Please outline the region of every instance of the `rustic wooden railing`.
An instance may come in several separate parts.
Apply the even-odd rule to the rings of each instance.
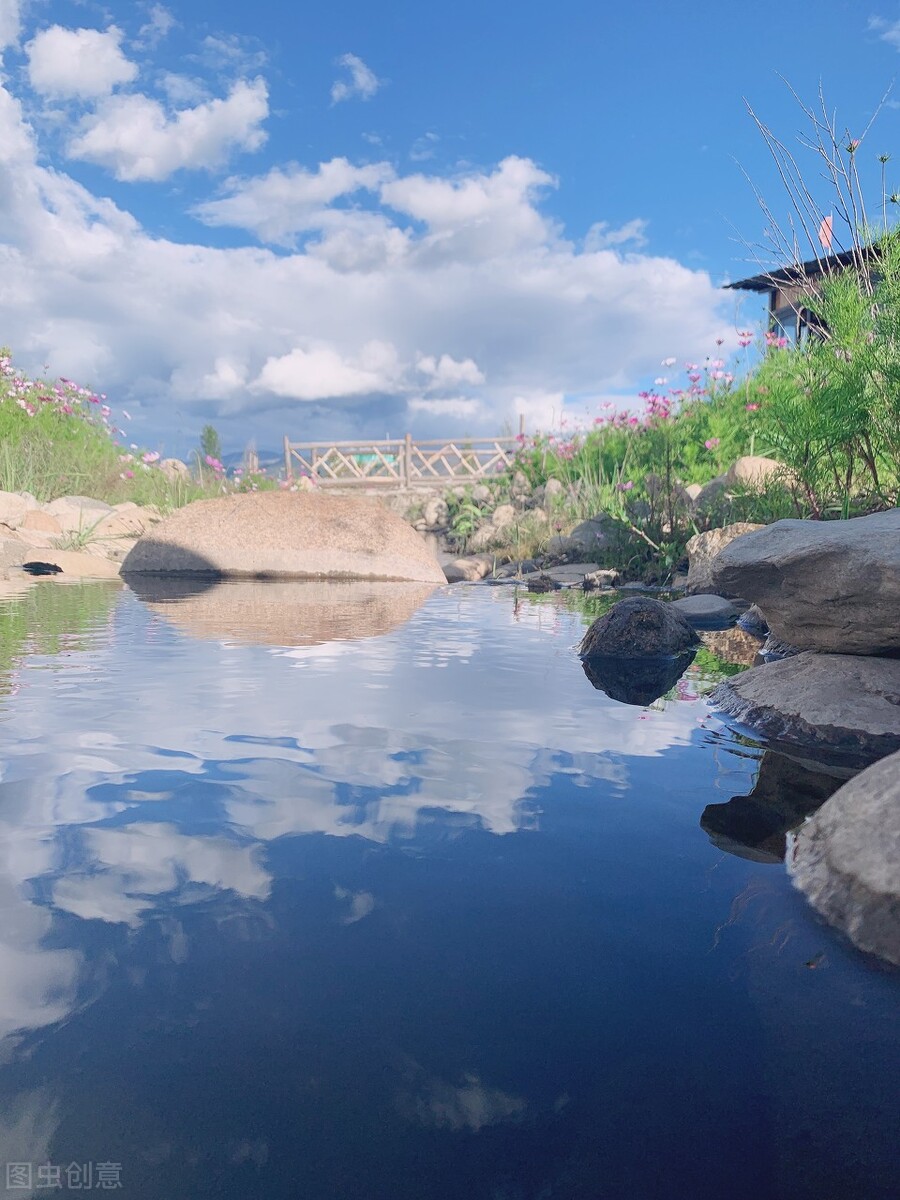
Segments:
[[[373,486],[403,490],[423,486],[478,480],[503,471],[511,465],[520,442],[515,437],[443,439],[414,441],[408,433],[403,439],[366,442],[345,441],[331,442],[291,442],[288,436],[284,436],[284,462],[286,478],[292,480],[298,471],[314,478],[320,486]]]

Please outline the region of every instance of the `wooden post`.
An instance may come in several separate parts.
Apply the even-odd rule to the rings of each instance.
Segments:
[[[410,432],[405,434],[403,474],[404,476],[404,488],[409,489],[411,485],[412,471],[412,440]]]
[[[293,479],[290,441],[288,435],[284,435],[284,442],[285,473],[287,482]]]
[[[519,417],[519,436],[524,438],[525,430],[525,417],[524,412],[520,412]]]

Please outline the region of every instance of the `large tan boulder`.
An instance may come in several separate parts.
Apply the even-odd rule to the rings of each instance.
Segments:
[[[738,592],[720,592],[719,587],[714,584],[712,576],[712,565],[724,548],[736,539],[754,531],[764,528],[762,525],[744,522],[738,522],[718,529],[714,529],[696,534],[687,543],[686,547],[689,563],[686,591],[691,594],[705,593],[737,596],[743,594]]]
[[[188,465],[180,459],[174,458],[166,458],[161,460],[159,468],[170,482],[175,482],[179,481],[190,482],[191,478],[191,471]]]
[[[787,479],[788,470],[783,464],[769,457],[753,455],[739,457],[727,471],[724,478],[727,485],[754,488],[762,487],[767,481],[779,477]]]
[[[900,659],[804,652],[781,660],[755,667],[719,684],[710,695],[710,702],[723,713],[771,741],[856,761],[861,765],[900,749]]]
[[[316,493],[256,492],[197,501],[172,513],[136,543],[123,564],[122,573],[260,578],[406,580],[444,584],[444,573],[422,538],[403,519],[376,500]]]
[[[29,511],[38,507],[38,502],[30,495],[4,491],[0,491],[0,522],[14,529],[20,525],[25,516]]]
[[[51,514],[39,508],[27,510],[18,526],[19,532],[28,531],[52,535],[58,537],[62,535],[64,531],[58,520]]]
[[[61,550],[52,548],[34,548],[26,547],[27,552],[23,559],[25,563],[35,561],[52,564],[60,567],[62,576],[70,578],[101,579],[118,579],[120,572],[117,564],[84,551]],[[59,575],[47,576],[59,580]]]
[[[114,511],[111,505],[89,497],[72,495],[57,498],[44,506],[44,511],[55,518],[64,532],[82,533],[88,530],[109,513]]]
[[[799,831],[787,864],[794,883],[829,924],[843,932],[857,946],[900,967],[900,752],[881,760],[842,786]]]
[[[710,567],[712,590],[744,597],[759,606],[775,639],[799,648],[830,653],[877,655],[900,653],[900,508],[844,521],[782,520],[732,542],[719,553]]]

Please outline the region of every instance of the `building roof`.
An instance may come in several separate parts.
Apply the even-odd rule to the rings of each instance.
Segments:
[[[873,256],[877,250],[877,243],[855,250],[851,250],[763,273],[725,285],[728,289],[768,292],[781,285],[801,282],[844,269],[851,265],[860,252],[864,257]]]

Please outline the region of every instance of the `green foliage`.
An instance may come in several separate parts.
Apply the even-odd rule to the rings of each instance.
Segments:
[[[221,460],[222,453],[219,435],[213,425],[207,424],[202,428],[200,439],[200,446],[202,454],[205,458],[211,458],[217,460]]]

